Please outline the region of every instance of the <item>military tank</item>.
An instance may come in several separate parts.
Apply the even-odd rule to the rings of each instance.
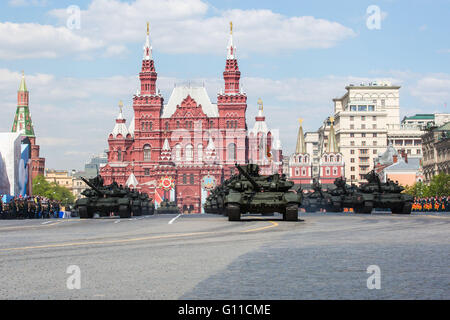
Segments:
[[[327,193],[331,199],[331,203],[330,210],[333,212],[342,212],[346,208],[353,208],[353,204],[356,188],[353,184],[352,186],[347,186],[345,178],[341,177],[334,180],[334,188],[327,189]]]
[[[333,205],[332,198],[329,193],[322,191],[322,187],[318,181],[315,178],[313,181],[313,192],[308,193],[303,199],[301,207],[305,209],[306,212],[316,212],[322,210],[320,209],[324,209],[327,211],[333,211]]]
[[[164,199],[156,210],[157,215],[158,214],[179,214],[180,212],[180,211],[176,203],[177,202],[172,202],[166,199]]]
[[[259,175],[259,166],[255,164],[242,165],[234,164],[239,172],[239,176],[235,177],[228,185],[229,191],[224,200],[225,213],[228,217],[229,221],[240,221],[241,214],[250,213],[271,213],[278,212],[283,215],[283,220],[294,221],[298,221],[298,208],[301,203],[301,195],[290,190],[294,184],[292,181],[288,181],[285,177],[278,174],[269,175],[265,176]]]
[[[364,176],[368,182],[360,185],[356,192],[352,195],[352,200],[354,211],[357,213],[371,213],[374,208],[379,208],[390,209],[392,213],[401,214],[410,214],[411,212],[413,200],[413,196],[401,192],[405,189],[397,183],[389,180],[385,183],[382,183],[377,173],[373,170]]]
[[[100,176],[87,180],[81,176],[81,178],[91,189],[86,189],[81,193],[86,197],[77,200],[74,207],[78,210],[80,218],[92,218],[95,213],[99,213],[102,216],[108,216],[112,213],[118,214],[122,218],[127,218],[131,217],[132,207],[132,198],[126,190],[118,186],[115,182],[110,185],[106,186],[103,185],[103,180]]]
[[[142,215],[152,215],[154,214],[155,208],[154,204],[151,198],[145,193],[140,193],[140,197],[142,206]]]

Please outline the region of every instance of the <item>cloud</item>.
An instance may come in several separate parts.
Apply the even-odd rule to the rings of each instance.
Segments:
[[[15,7],[34,6],[38,6],[42,7],[47,6],[48,2],[47,0],[9,0],[8,3],[10,6]]]
[[[56,58],[64,55],[75,56],[82,52],[94,50],[104,46],[103,42],[95,39],[90,39],[87,37],[77,35],[67,28],[63,27],[56,27],[49,25],[44,25],[33,23],[22,23],[0,22],[0,59],[10,60],[15,59],[23,59]]]
[[[353,30],[336,22],[316,18],[309,16],[302,17],[298,16],[290,17],[267,10],[242,10],[238,9],[221,11],[214,10],[215,15],[209,14],[211,7],[205,2],[198,0],[174,0],[170,1],[158,0],[139,0],[129,3],[112,0],[94,0],[87,9],[81,11],[81,29],[76,31],[83,36],[101,40],[111,45],[121,45],[132,42],[142,42],[145,34],[145,21],[150,21],[153,47],[163,52],[172,53],[213,53],[222,54],[225,50],[227,38],[229,21],[233,21],[238,50],[246,53],[250,52],[271,53],[316,48],[329,48],[344,40],[357,35]],[[49,14],[58,18],[61,24],[65,24],[68,17],[67,9],[54,9]]]
[[[424,77],[418,80],[415,85],[410,88],[410,92],[412,96],[416,97],[422,101],[427,104],[433,105],[444,105],[444,103],[450,102],[450,74],[432,74]]]

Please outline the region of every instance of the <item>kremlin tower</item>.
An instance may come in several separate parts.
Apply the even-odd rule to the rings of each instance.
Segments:
[[[30,145],[30,152],[29,157],[30,161],[31,175],[32,179],[39,175],[44,175],[45,163],[45,158],[41,158],[39,155],[40,147],[36,143],[36,139],[29,109],[29,92],[26,86],[24,73],[22,71],[22,77],[18,93],[18,101],[16,113],[12,128],[12,132],[19,132],[22,136],[22,145]]]
[[[300,124],[298,133],[295,153],[290,156],[289,163],[289,179],[293,181],[297,185],[305,185],[309,187],[312,183],[312,159],[311,155],[307,152],[305,140],[302,125],[303,119],[299,119]]]

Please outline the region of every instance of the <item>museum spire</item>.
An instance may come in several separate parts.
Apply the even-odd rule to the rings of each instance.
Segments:
[[[327,152],[330,153],[337,153],[339,152],[339,148],[337,142],[334,129],[334,117],[331,117],[330,120],[331,123],[330,128],[328,140]]]
[[[300,118],[299,121],[300,124],[298,134],[296,148],[296,154],[302,154],[307,153],[306,150],[306,145],[305,141],[304,136],[302,125],[303,119]]]
[[[227,48],[227,58],[226,63],[225,70],[223,74],[225,83],[225,94],[236,94],[240,93],[239,82],[241,73],[240,73],[236,57],[236,48],[233,42],[233,25],[230,21],[230,36]]]

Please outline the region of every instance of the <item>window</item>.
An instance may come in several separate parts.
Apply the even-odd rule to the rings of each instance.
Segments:
[[[234,143],[230,143],[228,146],[228,160],[236,160],[236,145]]]
[[[183,184],[187,184],[187,175],[185,174],[184,173],[182,177],[183,179]]]
[[[376,123],[375,125],[374,123],[372,126],[373,129],[376,129],[377,127]]]
[[[377,137],[377,133],[373,133],[373,137]]]
[[[377,146],[377,141],[375,141],[377,140],[373,141],[373,145],[376,146]]]
[[[295,176],[299,176],[300,175],[300,171],[299,168],[295,168]]]
[[[366,137],[366,133],[361,133],[361,137]]]
[[[355,158],[351,158],[350,161],[352,163],[356,162],[355,161]]]
[[[367,111],[367,105],[358,105],[358,111]]]
[[[118,161],[122,161],[122,151],[120,150],[118,150]]]
[[[377,117],[376,119],[376,116],[374,116],[372,117],[373,121],[376,121]]]
[[[361,116],[361,120],[364,121],[365,121],[365,116]]]
[[[338,171],[336,167],[333,167],[333,174],[335,177],[338,173]]]
[[[350,133],[350,137],[354,137],[354,133]]]
[[[356,145],[355,144],[355,141],[351,141],[350,144],[352,146]]]
[[[190,174],[190,184],[193,185],[195,181],[194,178],[194,174]]]
[[[144,148],[144,161],[150,161],[151,159],[151,147],[149,145],[145,145]]]
[[[350,149],[350,154],[355,154],[355,150],[353,148],[351,151]]]
[[[368,107],[368,111],[374,111],[375,110],[375,106],[373,105],[369,105]]]
[[[149,176],[150,174],[150,169],[148,168],[144,168],[144,174],[145,176]]]
[[[377,155],[375,154],[377,154],[377,150],[375,148],[373,151],[373,154]]]
[[[351,175],[351,180],[355,180],[355,175]]]
[[[180,122],[178,119],[176,122],[176,128],[179,129],[180,127]]]
[[[350,108],[351,111],[356,111],[357,109],[356,110],[356,105],[351,105]]]
[[[201,144],[199,144],[197,148],[197,158],[200,163],[202,161],[203,151],[203,145]]]
[[[355,167],[353,165],[351,168],[351,171],[355,171]]]
[[[416,154],[421,154],[421,149],[417,149],[416,152]]]
[[[350,116],[350,121],[354,121],[354,116]]]
[[[361,155],[362,154],[367,154],[368,153],[368,149],[359,149]]]
[[[361,127],[361,129],[366,129],[366,125],[364,124],[362,124]]]
[[[385,106],[385,99],[381,99],[381,105],[384,106]]]
[[[189,144],[188,146],[187,144],[185,151],[186,153],[185,158],[186,156],[186,161],[193,161],[193,146]]]
[[[307,175],[306,170],[305,168],[302,168],[302,176],[306,176]]]
[[[178,161],[180,161],[181,157],[181,145],[177,144],[175,147],[175,159]]]
[[[354,129],[354,125],[352,123],[350,126],[350,129]]]
[[[213,128],[213,124],[214,124],[213,120],[210,120],[210,128]]]
[[[366,145],[366,141],[362,141],[361,143],[363,147],[364,146]]]
[[[165,122],[165,131],[168,131],[169,129],[169,122]]]

